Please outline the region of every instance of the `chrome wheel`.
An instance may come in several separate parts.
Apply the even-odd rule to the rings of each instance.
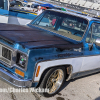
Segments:
[[[50,89],[49,90],[49,93],[47,94],[53,94],[59,89],[63,82],[64,78],[64,73],[62,69],[58,69],[54,71],[50,76],[47,81],[46,88]]]

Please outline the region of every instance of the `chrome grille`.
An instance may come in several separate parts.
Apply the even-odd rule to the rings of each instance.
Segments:
[[[8,49],[4,47],[2,47],[2,56],[7,59],[11,61],[11,50]]]
[[[11,48],[7,46],[0,43],[0,63],[6,64],[11,66],[12,62],[12,55],[13,51],[14,50],[10,49]]]

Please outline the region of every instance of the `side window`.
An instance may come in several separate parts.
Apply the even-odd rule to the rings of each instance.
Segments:
[[[90,29],[86,39],[86,42],[91,43],[95,43],[96,39],[99,38],[100,38],[100,24],[96,23],[93,23]]]
[[[86,42],[89,43],[90,43],[92,34],[92,25],[91,28],[90,27],[89,32],[86,38]]]
[[[4,9],[4,0],[0,0],[0,8],[3,9]]]

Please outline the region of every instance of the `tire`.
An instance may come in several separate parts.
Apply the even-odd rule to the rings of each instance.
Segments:
[[[48,89],[49,87],[49,92],[38,93],[42,95],[42,96],[49,97],[53,96],[59,92],[66,78],[66,71],[64,67],[55,67],[57,68],[52,68],[47,72],[43,78],[43,79],[39,87],[43,89],[47,88]],[[57,89],[56,89],[53,91],[52,91],[54,87],[55,85]],[[51,89],[50,87],[51,84]]]

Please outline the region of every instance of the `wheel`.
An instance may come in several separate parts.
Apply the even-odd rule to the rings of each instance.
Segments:
[[[49,89],[49,92],[45,93],[39,93],[42,95],[46,97],[50,97],[56,94],[57,93],[58,93],[62,86],[65,80],[66,75],[66,71],[65,68],[57,67],[59,68],[55,67],[57,68],[53,68],[48,71],[45,75],[40,85],[40,88],[45,88]]]

